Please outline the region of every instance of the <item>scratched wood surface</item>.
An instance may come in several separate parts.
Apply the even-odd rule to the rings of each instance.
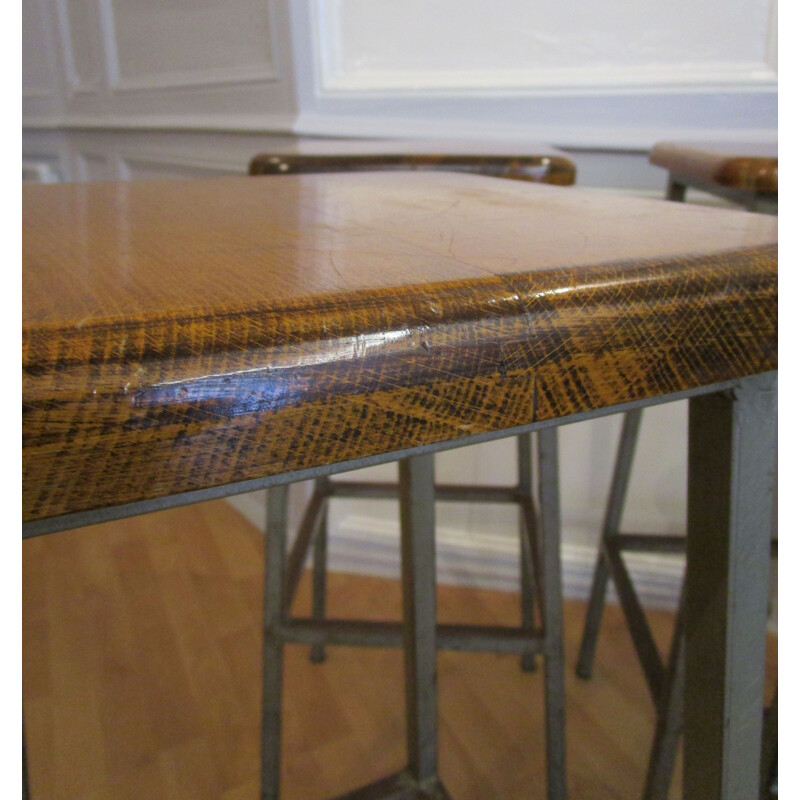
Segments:
[[[305,139],[288,146],[259,154],[250,161],[250,175],[289,174],[353,171],[433,170],[467,172],[564,186],[574,184],[576,172],[574,163],[567,154],[547,145],[529,142],[490,142],[455,140],[376,140],[330,139],[314,140]]]
[[[661,142],[656,144],[650,153],[650,162],[688,180],[744,191],[749,191],[778,196],[778,147],[776,142]]]
[[[494,431],[777,368],[777,222],[771,217],[464,175],[415,173],[299,176],[24,187],[23,197],[23,516],[31,520],[158,497]]]

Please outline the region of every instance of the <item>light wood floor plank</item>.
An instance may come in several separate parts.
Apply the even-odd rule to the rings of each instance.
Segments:
[[[262,571],[262,535],[221,501],[26,541],[23,546],[23,688],[31,788],[33,800],[212,800],[255,800],[258,794]],[[402,767],[404,760],[402,658],[399,651],[330,648],[324,665],[311,665],[306,647],[289,646],[286,655],[283,775],[286,800],[313,800],[338,794]],[[441,653],[439,659],[441,766],[443,777],[456,800],[545,797],[542,672],[522,673],[515,655]],[[573,673],[585,605],[565,603],[568,773],[571,800],[628,800],[639,796],[644,778],[654,715],[619,608],[609,606],[600,638],[593,681],[580,681]],[[368,619],[400,619],[399,583],[376,578],[332,574],[329,578],[330,615]],[[439,586],[438,599],[441,621],[517,625],[518,601],[514,594]],[[663,612],[650,614],[660,647],[668,646],[673,616]],[[769,692],[777,675],[777,640],[768,642]],[[305,575],[295,611],[305,614],[309,606],[309,580]],[[671,796],[679,797],[679,779]]]

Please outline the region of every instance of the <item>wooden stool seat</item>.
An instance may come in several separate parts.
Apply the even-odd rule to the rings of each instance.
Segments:
[[[665,169],[669,172],[668,199],[682,201],[685,196],[686,189],[691,187],[719,196],[756,211],[770,212],[773,205],[777,206],[778,188],[778,150],[776,142],[659,142],[652,148],[649,162]]]
[[[449,140],[301,140],[295,145],[259,154],[250,161],[250,175],[285,174],[299,174],[335,172],[433,170],[470,173],[565,186],[575,183],[575,164],[566,154],[545,144],[533,142],[505,142]]]

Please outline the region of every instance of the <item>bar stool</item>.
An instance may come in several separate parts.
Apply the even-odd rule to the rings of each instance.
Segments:
[[[283,573],[268,575],[267,582],[281,587],[281,613],[289,615],[310,548],[312,552],[312,612],[309,620],[291,619],[302,640],[311,646],[311,661],[324,661],[326,644],[365,646],[404,646],[406,662],[408,770],[343,796],[339,800],[368,800],[385,797],[417,797],[408,781],[418,786],[436,774],[435,757],[426,741],[436,721],[418,707],[418,694],[436,690],[424,684],[433,667],[415,661],[414,631],[402,630],[399,624],[327,619],[325,606],[329,501],[333,498],[399,499],[409,515],[415,507],[432,520],[432,502],[514,503],[519,509],[521,627],[436,625],[436,648],[480,652],[520,653],[522,670],[535,670],[537,654],[544,656],[545,688],[548,798],[562,798],[566,791],[561,577],[558,549],[558,501],[557,442],[555,428],[538,436],[538,503],[533,474],[534,444],[530,433],[516,438],[518,479],[515,487],[435,484],[432,457],[419,478],[411,475],[412,466],[401,461],[399,483],[333,480],[328,477],[317,478],[288,557],[277,543],[271,563],[285,565]],[[563,153],[541,144],[495,144],[443,141],[398,141],[322,140],[300,142],[290,149],[261,153],[251,160],[248,171],[253,176],[331,172],[421,170],[455,171],[565,186],[575,183],[575,164]],[[404,591],[404,618],[409,611],[405,600],[415,592],[417,571],[431,568],[433,553],[420,561],[410,533],[401,526],[401,555]],[[278,507],[280,539],[285,539],[285,496],[272,489],[267,503]],[[265,674],[265,696],[280,694],[280,676]],[[446,790],[437,782],[424,797],[447,798]],[[278,769],[279,742],[272,741],[270,762]],[[538,506],[550,523],[541,524]],[[434,598],[424,598],[423,603],[433,604]]]
[[[650,534],[622,533],[620,529],[641,419],[641,409],[627,412],[624,417],[605,513],[576,670],[577,675],[585,680],[591,677],[608,582],[612,580],[657,713],[656,724],[643,796],[644,800],[666,800],[673,772],[682,725],[683,669],[683,586],[680,595],[672,641],[666,663],[662,661],[633,582],[622,556],[623,552],[685,553],[685,542],[683,536]],[[690,187],[724,198],[755,212],[778,214],[778,163],[776,143],[694,143],[660,142],[651,150],[649,162],[669,170],[666,200],[683,202]],[[771,788],[777,778],[777,690],[771,707],[766,711],[762,760],[762,798],[771,797]]]
[[[768,142],[659,142],[653,147],[649,159],[651,163],[668,171],[667,199],[682,202],[685,198],[687,188],[692,188],[727,199],[752,211],[777,214],[778,200],[778,156],[777,141]]]

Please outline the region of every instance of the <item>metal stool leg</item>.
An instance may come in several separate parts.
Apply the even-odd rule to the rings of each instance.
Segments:
[[[548,800],[563,800],[566,796],[565,696],[563,642],[563,619],[560,546],[560,515],[558,467],[557,429],[551,428],[539,432],[538,439],[539,495],[541,511],[543,569],[541,579],[544,584],[544,613],[545,641],[544,654],[546,721],[546,735]]]
[[[657,718],[645,786],[643,793],[643,800],[666,800],[675,766],[675,761],[683,725],[684,649],[684,603],[685,589],[682,590],[667,666],[663,681],[661,701],[657,709]]]
[[[399,462],[399,479],[403,608],[402,633],[404,656],[406,704],[406,734],[408,765],[403,771],[341,796],[337,800],[451,800],[438,776],[438,751],[436,581],[434,523],[435,514],[434,455],[422,455]]]
[[[405,666],[408,770],[419,787],[434,789],[438,782],[438,730],[436,672],[436,580],[434,529],[434,456],[426,455],[400,461],[400,499],[403,602],[403,635]]]
[[[641,409],[636,409],[625,413],[616,457],[615,466],[604,519],[601,542],[597,557],[576,670],[578,676],[585,679],[591,678],[595,651],[605,604],[605,598],[608,581],[611,576],[606,549],[607,540],[615,538],[618,534],[632,467],[641,419]]]
[[[319,525],[314,539],[313,554],[312,618],[318,621],[324,620],[326,613],[326,584],[327,562],[328,526],[328,501],[327,496],[320,512]],[[323,644],[316,644],[311,646],[310,659],[313,663],[322,663],[325,658],[325,649]],[[317,489],[327,494],[330,479],[327,477],[317,478],[316,485]]]
[[[537,586],[536,575],[542,571],[537,568],[539,559],[537,522],[535,508],[533,503],[532,434],[523,434],[517,437],[518,489],[521,499],[518,509],[520,544],[520,586],[521,620],[522,628],[533,633],[536,624],[535,613]],[[522,654],[520,663],[523,671],[536,671],[536,653],[528,652]]]
[[[288,487],[284,485],[267,489],[267,517],[265,547],[264,621],[262,719],[262,755],[261,800],[278,800],[280,792],[281,734],[283,654],[284,641],[281,626],[284,620],[284,570],[287,517],[287,505]]]
[[[684,202],[687,189],[686,185],[681,183],[670,174],[668,180],[666,195],[667,200],[678,202]]]

